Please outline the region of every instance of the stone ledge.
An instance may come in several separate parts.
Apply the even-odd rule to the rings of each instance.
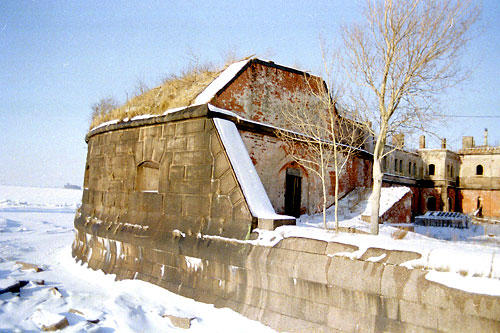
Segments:
[[[258,228],[264,230],[273,230],[281,226],[286,225],[295,225],[296,223],[296,219],[266,219],[258,218]]]

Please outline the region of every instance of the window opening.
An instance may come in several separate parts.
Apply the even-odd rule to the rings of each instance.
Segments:
[[[433,164],[431,164],[429,165],[428,174],[432,176],[433,175],[435,174],[435,165]]]
[[[146,161],[138,165],[137,169],[135,185],[135,189],[138,191],[149,192],[158,192],[159,176],[159,166],[157,162]]]
[[[477,165],[476,170],[476,175],[483,175],[483,166],[481,165]]]

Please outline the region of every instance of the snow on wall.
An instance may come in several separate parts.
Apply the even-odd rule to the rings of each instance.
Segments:
[[[214,118],[214,123],[219,133],[222,143],[225,148],[230,161],[247,202],[252,215],[258,218],[269,219],[293,219],[293,217],[276,214],[254,166],[249,156],[245,146],[235,125],[231,121]]]

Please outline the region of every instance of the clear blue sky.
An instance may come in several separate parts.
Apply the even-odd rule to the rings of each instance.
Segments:
[[[283,64],[317,73],[321,70],[320,35],[329,43],[336,38],[341,23],[348,23],[360,17],[362,1],[333,0],[329,1],[193,1],[44,1],[2,0],[0,6],[0,184],[47,186],[61,186],[66,182],[82,184],[87,147],[84,138],[89,125],[90,105],[105,96],[112,95],[123,102],[127,93],[133,92],[136,81],[140,78],[153,87],[164,74],[177,72],[189,64],[190,54],[196,54],[204,61],[218,62],[224,53],[231,49],[241,56],[253,54]],[[445,111],[466,115],[500,115],[500,2],[493,0],[485,1],[480,25],[484,32],[470,44],[465,61],[473,66],[473,76],[459,89],[446,96],[450,102],[444,104]],[[500,119],[452,118],[442,133],[455,148],[461,147],[461,135],[474,135],[477,142],[481,142],[484,127],[489,127],[490,142],[500,142]]]

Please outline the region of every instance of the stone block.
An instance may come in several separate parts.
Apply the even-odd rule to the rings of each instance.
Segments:
[[[209,134],[204,133],[200,133],[195,135],[190,135],[186,137],[185,137],[187,141],[186,149],[190,151],[203,150],[209,147],[208,146],[208,145],[210,138]]]
[[[399,305],[399,309],[402,322],[407,323],[426,328],[438,330],[438,318],[439,308],[432,306],[428,305],[404,300],[400,300]]]
[[[155,138],[153,141],[153,145],[152,143],[153,149],[151,159],[151,160],[156,162],[158,163],[161,161],[164,150],[165,142],[164,140],[160,140],[159,138]]]
[[[170,166],[169,171],[169,179],[173,181],[180,181],[184,180],[185,172],[185,166],[179,165],[181,166]]]
[[[295,272],[295,267],[298,263],[297,261],[300,253],[295,251],[291,251],[277,248],[271,248],[267,257],[266,267],[266,271],[271,274],[282,275],[280,276],[288,277],[290,272]]]
[[[262,272],[266,272],[267,260],[271,247],[258,246],[254,246],[249,253],[246,262],[246,268],[253,271]]]
[[[355,290],[376,294],[380,294],[380,282],[383,270],[383,265],[381,264],[348,259],[349,258],[332,257],[328,272],[328,284],[341,287],[346,289]]]
[[[166,149],[170,151],[177,150],[186,150],[187,146],[187,139],[188,138],[180,136],[182,137],[177,137],[169,138],[166,142]]]
[[[210,142],[210,148],[213,155],[216,156],[220,153],[222,152],[222,145],[220,140],[216,132],[215,131],[211,131],[213,132],[210,132],[210,138],[209,136]]]
[[[177,135],[182,134],[194,133],[199,132],[203,132],[205,129],[205,120],[203,119],[196,119],[194,120],[189,120],[178,122],[176,124],[176,133]]]
[[[264,230],[274,230],[279,227],[285,225],[295,225],[296,221],[295,219],[266,219],[258,218],[258,228]]]
[[[238,203],[242,200],[243,200],[243,194],[240,188],[238,187],[234,189],[230,192],[229,196],[232,203],[234,205]]]
[[[237,220],[238,219],[242,220],[243,221],[250,221],[252,218],[250,211],[245,201],[241,201],[241,202],[235,205],[233,209],[233,219]]]
[[[194,166],[187,166],[186,169],[186,179],[189,180],[209,181],[211,178],[212,170],[212,166],[210,165],[198,165]]]
[[[209,164],[210,160],[208,159],[205,151],[175,151],[173,157],[173,164],[176,165],[198,165]]]
[[[298,256],[296,260],[293,271],[290,272],[292,277],[304,280],[309,281],[326,284],[328,283],[327,279],[328,271],[330,264],[331,258],[325,255],[303,252],[297,252]],[[294,249],[293,252],[296,252]]]
[[[206,196],[190,195],[184,195],[182,205],[183,211],[183,215],[188,216],[208,216],[210,211],[210,200]]]
[[[170,194],[166,194],[164,195],[163,206],[163,212],[166,213],[178,213],[180,214],[182,210],[182,195]]]
[[[162,125],[162,137],[166,138],[174,136],[175,132],[175,123],[170,123]]]
[[[224,195],[228,195],[237,185],[237,183],[234,176],[232,172],[226,172],[220,179],[220,193]]]
[[[335,242],[328,242],[325,250],[325,254],[329,255],[333,255],[337,253],[345,252],[349,252],[350,253],[359,250],[357,246]]]
[[[210,217],[215,218],[220,218],[230,220],[232,219],[232,212],[233,208],[229,198],[226,196],[217,195],[212,198]]]
[[[230,170],[230,165],[229,161],[224,152],[222,152],[217,155],[216,154],[214,165],[214,178],[216,179],[220,179],[224,174]]]
[[[446,309],[440,308],[435,315],[437,318],[438,324],[437,328],[439,331],[454,332],[500,332],[500,323],[499,318],[489,319],[476,316],[472,316],[461,312],[456,309]]]
[[[161,212],[163,207],[163,195],[159,193],[153,192],[142,192],[142,201],[141,199],[142,205],[142,209],[147,212]]]
[[[173,326],[179,328],[185,329],[189,329],[191,326],[191,322],[196,318],[192,317],[183,317],[170,315],[166,314],[168,315],[163,315],[163,317],[169,318]]]
[[[328,243],[324,241],[312,239],[304,238],[293,237],[289,237],[284,239],[277,244],[276,247],[285,249],[318,254],[324,254],[326,247]]]

